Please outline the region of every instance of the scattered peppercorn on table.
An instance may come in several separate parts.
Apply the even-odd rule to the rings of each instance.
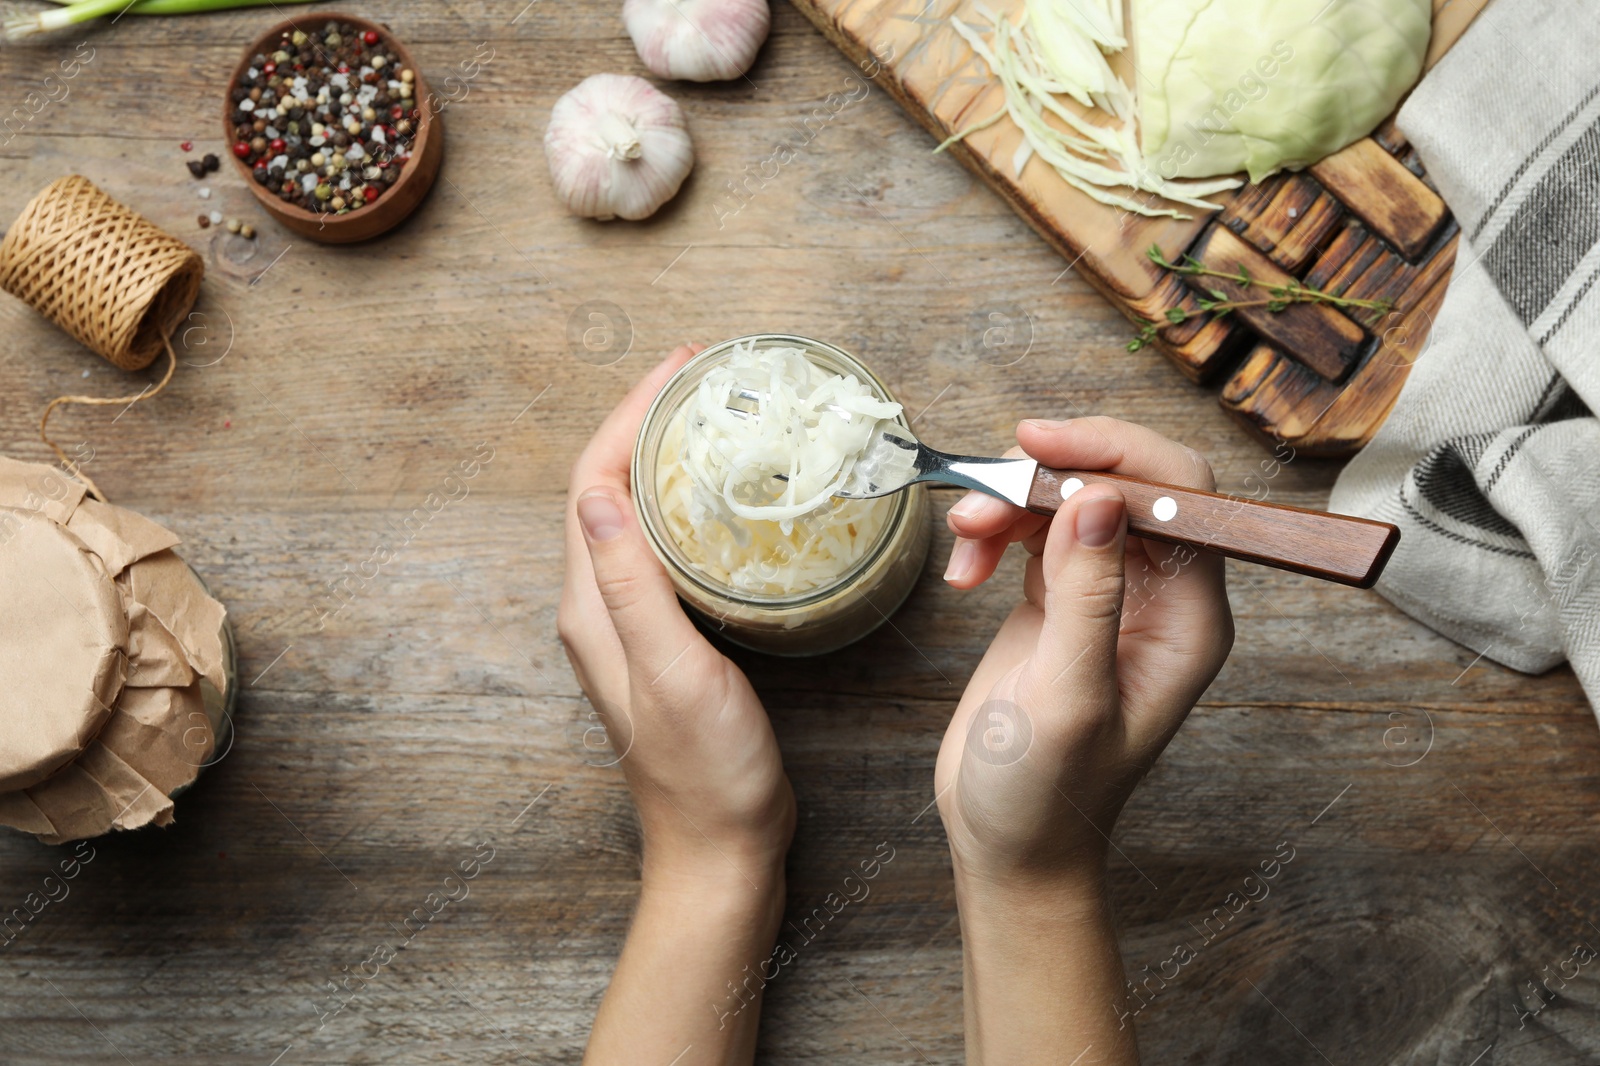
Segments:
[[[51,430],[111,498],[170,528],[236,627],[240,687],[234,744],[176,804],[176,824],[57,849],[0,834],[0,1022],[6,1063],[576,1062],[637,896],[637,843],[628,796],[555,637],[566,471],[597,423],[646,368],[679,342],[781,332],[828,340],[870,361],[926,436],[975,454],[1006,448],[1017,419],[1100,413],[1146,423],[1210,456],[1222,491],[1310,507],[1324,503],[1336,466],[1262,451],[1152,351],[1127,354],[1128,324],[883,94],[784,2],[748,83],[671,84],[695,143],[696,173],[648,223],[571,218],[553,193],[540,138],[555,99],[596,71],[642,75],[615,2],[339,5],[386,23],[421,66],[449,135],[436,186],[408,221],[376,241],[334,248],[289,232],[266,214],[226,154],[243,149],[281,189],[301,160],[259,131],[224,142],[218,119],[228,76],[247,44],[283,15],[266,8],[189,18],[129,18],[0,50],[4,220],[61,174],[76,171],[199,250],[208,267],[200,302],[179,334],[179,372],[162,395],[124,411],[72,409]],[[1111,870],[1140,1037],[1148,1062],[1309,1063],[1423,1061],[1570,1064],[1593,1062],[1600,1022],[1592,1010],[1560,1010],[1563,1038],[1529,1045],[1527,983],[1570,972],[1574,943],[1590,942],[1600,738],[1570,672],[1522,678],[1437,637],[1372,595],[1264,569],[1232,570],[1238,633],[1234,655],[1121,820]],[[798,923],[885,841],[893,850],[866,899],[833,918],[766,992],[759,1062],[962,1062],[960,951],[945,840],[929,804],[934,752],[966,678],[1020,591],[1021,567],[968,594],[943,586],[948,495],[933,494],[933,554],[895,623],[817,664],[737,652],[771,711],[803,814],[789,863],[788,916]],[[114,370],[14,300],[0,299],[3,454],[49,463],[35,430],[41,408],[60,393],[124,395],[149,379]],[[1587,968],[1549,1008],[1594,1001]],[[470,866],[467,896],[442,883]]]

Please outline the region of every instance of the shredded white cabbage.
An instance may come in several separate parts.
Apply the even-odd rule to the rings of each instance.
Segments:
[[[1004,90],[1004,105],[945,140],[937,152],[1009,116],[1025,136],[1012,161],[1016,176],[1036,153],[1063,181],[1101,203],[1147,216],[1192,217],[1175,209],[1151,202],[1157,197],[1205,211],[1218,209],[1204,197],[1242,185],[1231,177],[1198,182],[1165,179],[1148,165],[1138,145],[1133,91],[1112,71],[1104,56],[1126,48],[1121,0],[1025,0],[1023,24],[1016,25],[977,0],[972,9],[990,24],[992,45],[957,15],[949,23],[991,70]],[[1063,104],[1063,96],[1112,120],[1109,125],[1093,122]],[[1112,190],[1119,187],[1154,195],[1137,199]],[[1067,128],[1048,122],[1046,112]]]
[[[756,347],[754,341],[735,349],[726,362],[710,370],[669,426],[661,446],[657,477],[658,506],[669,531],[690,562],[709,577],[738,591],[777,595],[806,591],[834,580],[857,563],[876,540],[894,503],[891,499],[839,500],[832,496],[844,484],[869,441],[876,421],[900,414],[900,405],[880,400],[871,385],[852,375],[838,375],[812,362],[800,348]],[[751,406],[738,398],[742,389],[759,394],[752,414],[729,409]]]

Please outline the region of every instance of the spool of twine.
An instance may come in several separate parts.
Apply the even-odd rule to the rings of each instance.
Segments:
[[[98,499],[105,500],[96,486],[46,433],[51,411],[63,404],[109,405],[128,404],[155,396],[168,384],[177,365],[170,334],[183,322],[196,300],[205,267],[198,253],[139,214],[112,199],[83,176],[73,175],[56,180],[31,200],[0,242],[0,287],[24,301],[115,366],[131,371],[147,368],[164,349],[169,361],[161,382],[132,397],[61,396],[49,402],[40,421],[40,436]]]

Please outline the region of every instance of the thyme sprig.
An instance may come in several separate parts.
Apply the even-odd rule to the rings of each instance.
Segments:
[[[1197,299],[1197,309],[1171,308],[1163,313],[1167,324],[1179,324],[1204,314],[1211,314],[1219,318],[1239,309],[1261,307],[1272,313],[1281,312],[1292,304],[1316,304],[1373,311],[1381,315],[1393,310],[1393,301],[1361,299],[1339,296],[1294,280],[1281,285],[1258,282],[1241,263],[1236,272],[1212,270],[1185,253],[1177,264],[1167,260],[1158,246],[1152,245],[1145,254],[1157,266],[1183,276],[1218,278],[1234,283],[1241,288],[1266,292],[1265,298],[1233,299],[1220,289],[1212,288]],[[1137,351],[1155,342],[1159,324],[1141,319],[1137,334],[1126,346],[1129,352]]]

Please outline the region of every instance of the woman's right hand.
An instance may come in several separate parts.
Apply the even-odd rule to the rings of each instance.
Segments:
[[[1074,492],[1053,518],[1029,513],[994,497],[973,493],[952,508],[947,521],[958,536],[946,580],[965,589],[989,578],[1008,544],[1020,541],[1029,553],[1020,601],[996,636],[963,696],[940,753],[935,781],[958,869],[997,879],[1045,876],[1064,871],[1094,876],[1101,867],[1120,808],[1223,664],[1233,641],[1233,629],[1220,555],[1126,536],[1125,503],[1115,485],[1093,484]],[[1017,430],[1021,450],[1047,466],[1111,472],[1208,491],[1216,486],[1209,466],[1199,454],[1140,426],[1105,418],[1087,418],[1058,423],[1024,421]]]
[[[936,794],[952,852],[964,950],[968,1059],[970,1063],[1064,1062],[1138,1063],[1104,877],[1113,826],[1125,802],[1224,662],[1234,636],[1220,556],[1128,537],[1125,502],[1115,485],[1095,483],[1072,494],[1053,517],[1036,516],[991,497],[972,495],[952,508],[948,521],[959,537],[946,580],[965,589],[987,580],[1009,543],[1021,542],[1029,553],[1021,597],[974,673],[941,746],[935,774]],[[1017,434],[1023,452],[1052,467],[1113,472],[1210,491],[1215,485],[1209,467],[1199,455],[1141,427],[1100,417],[1061,423],[1023,422]]]

